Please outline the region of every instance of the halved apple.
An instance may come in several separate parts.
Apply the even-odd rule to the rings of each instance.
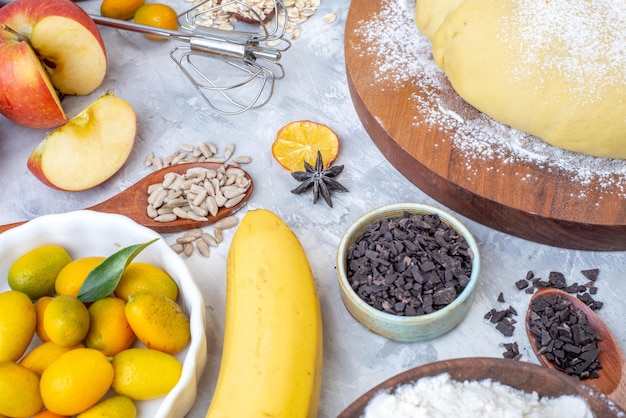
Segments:
[[[27,162],[28,169],[43,183],[54,188],[67,191],[81,191],[97,186],[113,176],[125,163],[133,147],[136,133],[136,114],[128,102],[117,97],[109,91],[96,100],[67,123],[48,134],[32,153]]]
[[[100,86],[104,79],[107,66],[106,52],[103,40],[96,24],[86,12],[70,0],[16,0],[0,8],[0,112],[9,119],[21,125],[34,128],[51,128],[66,123],[67,119],[57,92],[68,95],[87,95]]]

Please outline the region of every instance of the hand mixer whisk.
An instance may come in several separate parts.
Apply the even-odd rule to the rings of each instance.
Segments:
[[[97,24],[183,42],[172,49],[170,55],[211,109],[226,115],[234,115],[262,106],[269,101],[273,93],[275,81],[284,77],[285,73],[280,61],[282,52],[286,51],[291,45],[284,37],[287,20],[287,13],[281,0],[265,0],[265,8],[254,7],[241,0],[202,0],[178,16],[180,30],[175,31],[119,20],[96,16],[91,16]],[[228,31],[212,27],[207,23],[219,13],[234,14],[240,19],[233,29]]]

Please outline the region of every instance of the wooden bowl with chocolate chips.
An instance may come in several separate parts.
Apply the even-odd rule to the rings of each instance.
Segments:
[[[431,339],[446,333],[459,324],[466,315],[472,303],[480,269],[480,256],[476,242],[469,230],[453,215],[437,207],[416,203],[397,203],[375,209],[361,216],[346,230],[339,244],[337,255],[337,272],[341,296],[344,304],[353,317],[373,332],[397,341],[421,341]]]

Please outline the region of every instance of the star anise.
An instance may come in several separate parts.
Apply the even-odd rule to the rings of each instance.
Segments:
[[[291,172],[292,176],[301,183],[297,188],[290,191],[295,194],[300,194],[308,190],[313,187],[313,204],[317,203],[320,194],[327,204],[332,208],[331,191],[349,192],[347,189],[333,178],[342,172],[344,167],[343,165],[324,168],[321,152],[318,150],[315,166],[314,168],[306,161],[304,161],[304,167],[305,171]]]

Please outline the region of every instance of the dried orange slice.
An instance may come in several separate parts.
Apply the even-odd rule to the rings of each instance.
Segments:
[[[325,168],[327,167],[334,161],[338,154],[340,146],[338,137],[334,131],[327,126],[323,124],[306,120],[304,121],[294,121],[282,127],[277,134],[276,139],[272,145],[272,154],[279,164],[289,171],[302,171],[304,168],[304,160],[314,167],[318,151],[321,152]]]

